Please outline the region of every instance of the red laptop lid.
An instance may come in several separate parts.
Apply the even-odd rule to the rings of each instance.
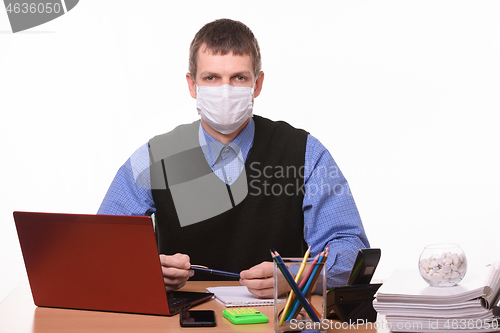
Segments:
[[[61,214],[21,212],[13,212],[20,243],[35,304],[41,306],[165,315],[170,315],[161,270],[152,223],[150,217]]]

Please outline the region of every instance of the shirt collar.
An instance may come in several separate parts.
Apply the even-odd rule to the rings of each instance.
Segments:
[[[253,143],[255,131],[255,124],[253,118],[251,118],[247,124],[235,138],[227,146],[231,147],[236,153],[242,162],[245,163]],[[199,142],[207,161],[211,167],[213,167],[221,152],[226,146],[219,142],[207,133],[203,127],[200,120],[199,133]]]

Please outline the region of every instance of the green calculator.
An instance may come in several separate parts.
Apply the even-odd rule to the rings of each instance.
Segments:
[[[268,317],[260,312],[253,308],[234,308],[232,309],[227,309],[223,311],[223,316],[227,319],[234,324],[249,324],[268,323]]]

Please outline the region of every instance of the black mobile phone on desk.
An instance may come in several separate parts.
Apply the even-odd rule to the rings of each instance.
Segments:
[[[180,326],[185,327],[212,327],[216,326],[215,314],[213,310],[184,310],[180,312]]]
[[[360,249],[357,256],[347,283],[347,285],[356,285],[369,284],[372,278],[381,256],[381,250],[377,248],[373,249]]]

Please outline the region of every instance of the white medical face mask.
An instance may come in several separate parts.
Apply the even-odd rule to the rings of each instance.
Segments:
[[[201,86],[197,86],[197,107],[198,113],[207,124],[215,130],[223,134],[229,134],[235,131],[248,119],[253,115],[253,96],[254,88],[246,87],[234,87],[226,84],[217,87]]]

